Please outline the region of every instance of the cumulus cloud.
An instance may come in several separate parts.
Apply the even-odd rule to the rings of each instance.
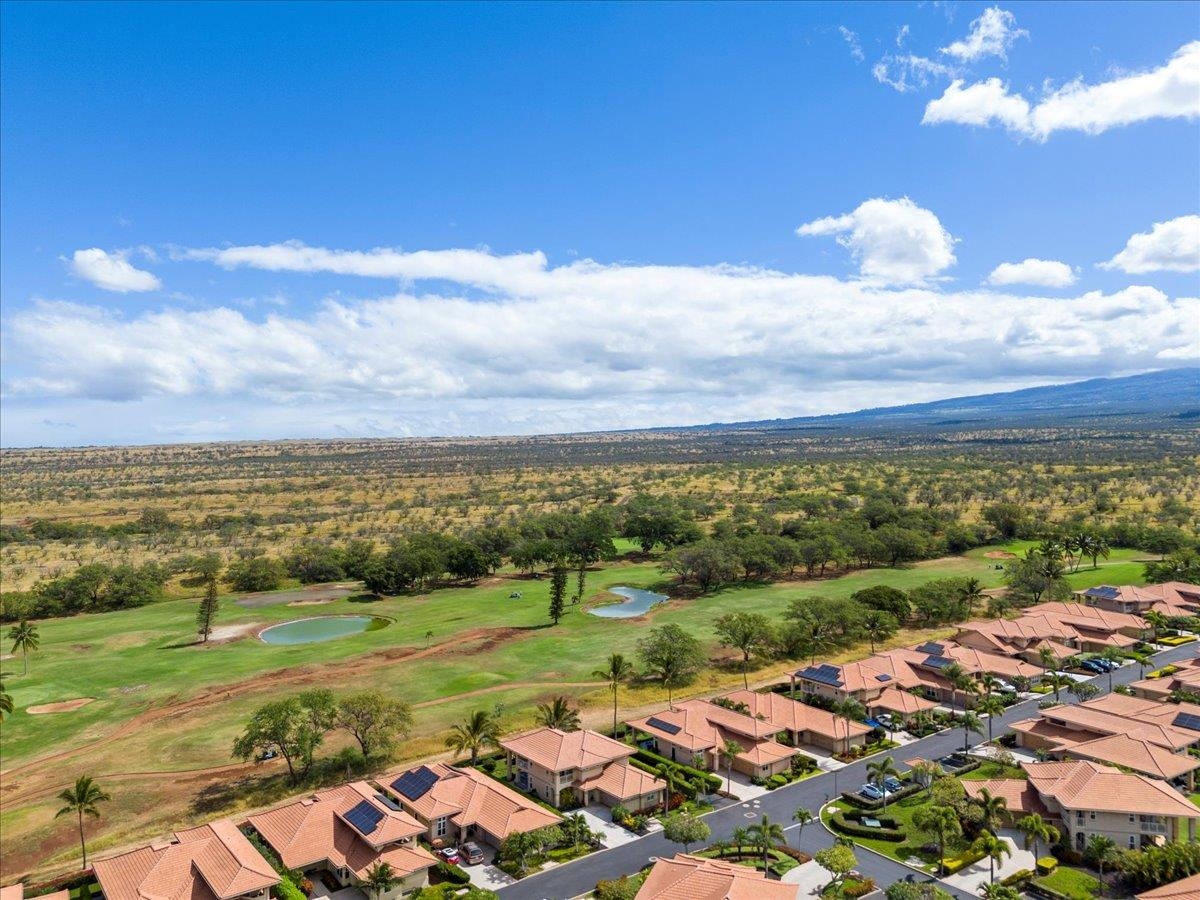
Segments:
[[[998,7],[988,7],[978,18],[971,22],[966,38],[952,43],[940,51],[965,62],[972,62],[987,56],[995,56],[1007,60],[1007,53],[1019,37],[1028,37],[1028,32],[1017,27],[1015,15]]]
[[[864,61],[865,55],[861,46],[857,33],[839,24],[838,28],[840,33],[850,49],[851,56],[858,62]]]
[[[161,282],[153,273],[135,268],[128,260],[131,251],[125,250],[109,252],[99,248],[76,250],[70,262],[70,267],[73,274],[105,290],[121,293],[153,291],[162,287]]]
[[[1125,247],[1111,259],[1098,265],[1104,269],[1118,269],[1127,273],[1134,274],[1163,271],[1182,272],[1200,272],[1200,215],[1187,215],[1164,222],[1154,224],[1150,232],[1134,234],[1129,239]]]
[[[818,219],[800,226],[797,230],[799,236],[836,236],[839,243],[850,250],[863,276],[892,284],[911,284],[921,282],[938,274],[956,262],[953,250],[955,240],[931,211],[918,206],[905,196],[898,200],[878,198],[867,200],[851,213]]]
[[[1200,40],[1182,46],[1163,66],[1144,72],[1119,75],[1106,82],[1089,85],[1078,79],[1059,88],[1049,90],[1033,104],[995,77],[967,85],[962,79],[955,79],[941,96],[927,104],[922,124],[952,123],[979,126],[999,125],[1018,135],[1043,141],[1056,131],[1078,131],[1094,135],[1112,128],[1154,119],[1194,119],[1200,116]]]
[[[995,268],[988,277],[988,283],[995,286],[1003,286],[1020,284],[1060,288],[1072,285],[1076,280],[1076,272],[1067,264],[1059,261],[1027,258],[1019,263],[1002,263]]]
[[[873,77],[879,82],[885,84],[902,93],[925,88],[933,81],[956,75],[956,70],[952,67],[915,54],[885,54],[872,68]]]

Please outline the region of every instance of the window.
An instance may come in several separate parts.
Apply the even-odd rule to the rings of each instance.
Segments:
[[[1129,835],[1128,840],[1128,845],[1129,849],[1136,849],[1136,837],[1133,835]]]
[[[435,823],[435,836],[440,838],[445,836],[447,832],[447,817],[439,817]]]
[[[1094,811],[1089,811],[1089,820],[1095,821],[1096,817],[1096,812]]]
[[[1131,813],[1130,813],[1128,817],[1129,822],[1135,822],[1135,814]]]

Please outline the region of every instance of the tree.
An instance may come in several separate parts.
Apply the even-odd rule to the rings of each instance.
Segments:
[[[77,814],[79,836],[81,845],[83,868],[87,868],[87,858],[83,819],[84,815],[98,819],[101,814],[97,804],[111,800],[111,796],[104,791],[89,776],[79,776],[72,787],[61,792],[57,798],[65,804],[56,814],[56,818],[71,814]]]
[[[917,809],[912,816],[913,825],[919,830],[935,838],[939,849],[939,874],[944,873],[945,851],[947,839],[961,835],[961,825],[954,809],[948,806],[936,805],[927,805]]]
[[[1051,846],[1058,841],[1060,836],[1058,829],[1048,823],[1039,814],[1031,813],[1017,821],[1016,828],[1024,834],[1026,850],[1032,846],[1035,858],[1040,857],[1039,845],[1043,842]]]
[[[1060,689],[1063,687],[1071,687],[1075,682],[1070,677],[1065,674],[1059,673],[1052,673],[1042,677],[1041,682],[1053,688],[1054,697],[1056,701],[1060,700]]]
[[[330,692],[323,690],[312,690],[288,699],[269,702],[256,709],[241,735],[234,741],[233,756],[246,760],[255,757],[257,762],[279,755],[285,760],[291,781],[305,778],[312,767],[316,750],[323,741],[325,733],[333,726],[336,707]]]
[[[1152,630],[1152,641],[1156,643],[1162,631],[1167,629],[1168,625],[1168,619],[1163,613],[1157,610],[1149,610],[1143,614],[1143,618]],[[12,637],[11,631],[9,636]]]
[[[1012,886],[993,882],[987,883],[982,883],[979,888],[980,896],[986,900],[1021,900],[1021,895],[1019,890]]]
[[[552,571],[551,576],[549,610],[549,615],[555,625],[557,625],[565,610],[565,600],[567,585],[567,571],[561,566],[555,566]]]
[[[726,764],[727,772],[727,788],[732,794],[732,770],[733,764],[737,756],[744,752],[742,746],[734,740],[726,739],[720,749],[720,755]]]
[[[212,631],[214,621],[219,605],[216,577],[205,580],[205,593],[200,602],[197,612],[197,622],[198,632],[202,642],[206,643]]]
[[[960,589],[959,596],[961,602],[965,608],[965,615],[968,619],[973,615],[975,607],[985,596],[982,584],[977,578],[967,578]]]
[[[382,861],[377,861],[366,870],[363,885],[377,898],[391,890],[397,885],[398,879],[394,870],[389,863]]]
[[[884,795],[884,808],[887,804],[888,793],[885,786],[886,779],[898,777],[899,773],[894,760],[891,756],[887,756],[880,760],[873,762],[868,762],[866,768],[869,782],[875,784]]]
[[[618,721],[618,690],[620,685],[630,680],[634,674],[634,665],[621,654],[612,652],[605,668],[594,670],[593,677],[607,681],[612,692],[613,698],[613,737],[616,737]]]
[[[3,682],[3,675],[0,673],[0,720],[9,715],[14,711],[14,705],[12,697],[7,691]]]
[[[714,628],[722,646],[735,647],[742,652],[742,668],[744,687],[748,689],[747,669],[752,656],[769,648],[774,636],[773,628],[765,616],[759,613],[733,612],[718,617],[714,622]]]
[[[1117,856],[1117,847],[1111,839],[1104,835],[1097,834],[1090,836],[1085,849],[1085,858],[1097,867],[1101,882],[1103,882],[1105,865],[1113,861]]]
[[[500,734],[499,724],[493,715],[485,710],[475,710],[466,720],[453,726],[445,742],[447,747],[459,753],[470,751],[470,763],[473,767],[478,761],[479,751],[485,747],[498,745]]]
[[[970,749],[969,736],[972,732],[978,734],[982,734],[982,722],[976,713],[969,711],[962,713],[959,719],[959,725],[962,727],[964,736],[964,750]]]
[[[1071,681],[1067,686],[1070,693],[1078,698],[1082,702],[1092,699],[1098,695],[1101,689],[1096,685],[1085,681],[1079,682],[1075,681]]]
[[[390,749],[397,737],[406,738],[411,730],[413,722],[411,707],[405,702],[389,698],[376,689],[345,696],[338,704],[335,719],[336,726],[350,733],[359,744],[363,757],[368,758],[374,753],[383,753]]]
[[[764,813],[760,821],[750,826],[748,830],[755,844],[762,854],[764,868],[766,872],[770,862],[769,852],[777,844],[785,842],[785,833],[781,824],[770,821],[768,816]]]
[[[736,848],[737,854],[740,858],[743,846],[749,844],[751,840],[749,830],[743,826],[735,826],[731,833],[731,839]]]
[[[982,827],[994,833],[1002,816],[1007,810],[1007,801],[1005,797],[992,794],[988,788],[983,787],[973,801],[981,810],[981,823]]]
[[[254,556],[247,558],[236,560],[229,565],[226,576],[232,588],[238,592],[257,592],[276,590],[282,581],[284,574],[283,568],[279,561],[265,556]]]
[[[873,587],[864,589],[851,594],[851,599],[868,608],[891,614],[900,623],[906,622],[911,613],[911,604],[905,592],[886,585],[878,585]]]
[[[638,641],[638,652],[647,670],[658,678],[668,690],[668,702],[671,702],[673,689],[689,682],[703,667],[708,660],[700,641],[675,624],[667,624],[651,630],[647,637]]]
[[[1004,702],[997,696],[987,696],[977,704],[977,709],[979,713],[987,716],[988,742],[991,743],[994,736],[994,721],[996,717],[1003,714],[1006,708]]]
[[[535,718],[538,725],[567,732],[578,731],[581,726],[580,711],[570,706],[568,698],[564,696],[557,696],[548,703],[539,704]]]
[[[857,866],[857,860],[850,847],[840,844],[836,844],[830,847],[817,851],[814,858],[818,865],[830,872],[833,877],[830,884],[835,886],[850,872]]]
[[[1184,548],[1166,555],[1162,560],[1145,563],[1144,568],[1146,581],[1150,583],[1160,583],[1176,581],[1192,584],[1200,583],[1200,552],[1191,548]]]
[[[683,845],[685,852],[689,851],[691,843],[702,843],[710,837],[711,831],[708,825],[703,820],[683,812],[678,812],[664,818],[663,827],[663,835],[669,841]]]
[[[663,805],[663,816],[664,818],[669,814],[671,796],[673,792],[675,771],[675,766],[667,761],[663,761],[656,766],[656,773],[659,778],[664,781],[665,785]]]
[[[8,633],[8,637],[12,642],[13,652],[21,652],[23,657],[23,674],[28,675],[28,656],[30,652],[35,652],[39,649],[40,641],[37,624],[22,619],[18,624],[11,627]]]
[[[708,593],[711,589],[736,577],[739,566],[738,556],[723,542],[716,540],[706,540],[675,548],[666,555],[663,564],[664,570],[678,574],[682,583],[694,579],[702,593]]]
[[[878,610],[867,610],[861,621],[863,632],[868,636],[872,655],[876,652],[876,642],[884,640],[894,635],[899,630],[899,622],[889,613]]]
[[[793,816],[793,820],[798,823],[797,830],[798,830],[797,839],[799,845],[802,840],[803,831],[806,825],[814,821],[814,815],[806,808],[798,808]]]
[[[512,861],[522,876],[527,868],[528,857],[542,845],[535,832],[514,831],[501,843],[500,854],[503,859]]]
[[[984,829],[972,844],[972,849],[986,856],[989,860],[989,880],[995,883],[995,863],[1012,854],[1012,849],[1007,842],[997,836],[990,830]]]
[[[864,714],[864,706],[850,696],[842,701],[835,701],[830,708],[835,718],[839,717],[845,722],[845,752],[849,752],[850,722],[856,720]]]

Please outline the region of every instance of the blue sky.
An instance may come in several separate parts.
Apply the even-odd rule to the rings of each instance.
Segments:
[[[670,424],[815,413],[1186,364],[1200,357],[1200,138],[1200,16],[1196,4],[700,4],[696,5],[8,4],[2,14],[0,234],[5,445],[394,434],[522,433]]]

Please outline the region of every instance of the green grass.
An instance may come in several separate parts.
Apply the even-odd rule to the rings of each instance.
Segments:
[[[1035,884],[1046,887],[1074,900],[1090,900],[1097,895],[1100,885],[1098,880],[1086,872],[1076,868],[1061,865],[1048,875],[1034,879]]]
[[[853,836],[852,840],[858,844],[901,862],[909,863],[915,859],[920,860],[925,871],[933,874],[936,864],[936,853],[932,854],[921,851],[921,846],[931,839],[912,826],[912,816],[929,802],[924,792],[890,803],[887,807],[877,811],[879,815],[895,819],[899,828],[906,833],[907,838],[903,843]],[[854,809],[851,805],[839,800],[827,807],[822,813],[823,822],[837,835],[831,824],[831,812],[834,808],[844,811]],[[956,849],[948,843],[946,848],[947,856],[952,856]]]
[[[1026,772],[1018,766],[1007,766],[997,762],[989,761],[983,763],[976,769],[958,776],[960,780],[1022,779],[1026,778]]]

